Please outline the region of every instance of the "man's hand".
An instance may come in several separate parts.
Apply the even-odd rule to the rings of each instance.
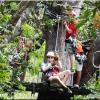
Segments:
[[[72,30],[68,28],[68,30],[67,28],[68,33],[72,33]]]
[[[47,66],[48,68],[52,68],[52,67],[51,63],[48,63]]]
[[[64,21],[64,26],[65,24],[66,30],[69,32],[67,33],[72,33],[72,30],[70,29],[69,28],[66,21]]]
[[[66,23],[68,22],[64,21],[64,25],[68,24]]]
[[[51,66],[51,63],[47,63],[47,66]]]

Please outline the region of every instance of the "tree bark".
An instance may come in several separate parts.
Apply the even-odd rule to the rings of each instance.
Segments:
[[[82,74],[81,83],[79,84],[84,85],[85,84],[92,78],[95,71],[95,70],[92,63],[93,53],[93,44],[92,42],[91,49],[88,54],[87,59],[84,63],[83,70],[82,69]]]
[[[87,57],[87,59],[84,63],[84,65],[82,73],[81,85],[85,84],[86,83],[92,78],[94,74],[97,69],[98,68],[94,68],[93,63],[93,55],[95,56],[94,60],[94,64],[97,66],[99,66],[100,64],[100,52],[95,55],[94,54],[96,51],[100,51],[100,36],[97,36],[97,39],[94,41],[93,42],[91,46],[91,49]]]

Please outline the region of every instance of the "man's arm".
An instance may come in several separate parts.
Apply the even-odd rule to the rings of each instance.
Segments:
[[[46,63],[42,63],[41,66],[41,70],[44,72],[51,68],[51,64],[50,63],[44,64]]]
[[[70,34],[72,31],[68,26],[66,20],[64,23],[66,29]]]
[[[62,66],[61,61],[58,61],[59,70],[62,70],[63,67]]]

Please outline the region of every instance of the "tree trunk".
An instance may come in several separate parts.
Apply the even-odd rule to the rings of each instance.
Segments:
[[[82,76],[81,83],[82,85],[87,82],[88,82],[91,77],[93,77],[93,75],[98,68],[94,68],[93,63],[95,64],[94,65],[98,67],[100,64],[100,52],[96,53],[94,52],[99,51],[100,51],[100,36],[97,36],[97,39],[92,43],[90,52],[89,53],[87,59],[88,57],[87,61],[84,62],[84,68],[83,66]],[[94,62],[93,61],[93,55],[94,57]],[[99,68],[100,68],[100,67],[99,66]]]
[[[59,54],[61,58],[61,61],[64,57],[63,58],[64,54],[63,56],[64,51],[63,53],[64,49],[64,41],[65,39],[63,25],[62,26],[63,22],[59,22],[61,23],[56,23],[53,27],[52,31],[50,33],[46,34],[46,54],[48,50],[49,51],[55,51],[56,50]],[[58,31],[58,39],[57,36],[57,29]],[[59,28],[58,30],[58,25],[56,24],[59,24]]]
[[[88,82],[90,78],[92,78],[95,71],[95,70],[92,63],[93,53],[93,43],[91,46],[91,49],[89,53],[88,54],[87,59],[84,63],[84,64],[82,72],[81,85],[83,85]]]

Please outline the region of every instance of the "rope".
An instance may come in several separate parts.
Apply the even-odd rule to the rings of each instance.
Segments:
[[[56,42],[55,47],[55,51],[57,51],[57,41],[58,43],[57,39],[58,41],[58,36],[59,28],[59,24],[61,17],[57,15],[57,19],[58,17],[57,22],[58,20],[57,32]]]
[[[94,54],[99,53],[100,53],[100,51],[95,51],[93,55],[92,62],[92,63],[95,69],[96,68],[100,68],[100,65],[98,66],[94,64]]]

